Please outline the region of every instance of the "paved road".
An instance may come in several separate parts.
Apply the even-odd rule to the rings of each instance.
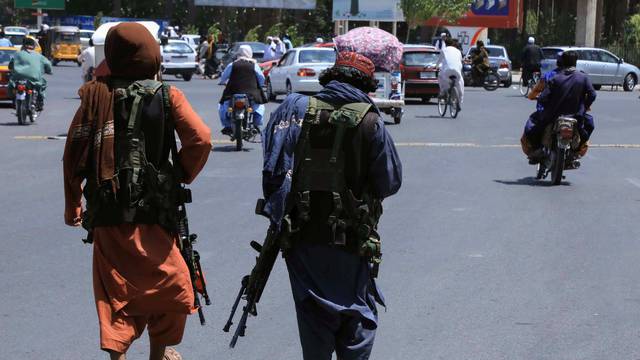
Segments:
[[[383,313],[372,359],[475,359],[619,360],[640,358],[640,292],[637,279],[640,272],[640,232],[636,223],[640,215],[640,150],[632,145],[640,142],[637,94],[601,91],[594,109],[598,128],[592,142],[605,146],[592,149],[579,171],[570,172],[563,186],[550,187],[532,180],[534,169],[527,165],[517,145],[523,122],[534,106],[511,89],[501,89],[494,93],[468,88],[464,110],[456,120],[437,117],[434,105],[409,104],[402,125],[388,127],[399,146],[406,176],[401,193],[387,201],[381,227],[385,254],[379,281],[387,297],[389,308]],[[63,201],[61,171],[63,141],[37,139],[64,134],[78,103],[79,68],[55,67],[56,74],[50,79],[49,102],[37,125],[25,127],[14,126],[13,111],[0,107],[0,184],[4,190],[0,219],[3,235],[0,266],[0,359],[105,359],[98,349],[98,330],[91,283],[91,247],[81,244],[82,232],[62,225]],[[179,348],[186,359],[301,359],[293,306],[284,264],[279,261],[260,305],[260,317],[250,319],[247,335],[233,351],[226,348],[230,337],[221,331],[241,277],[251,268],[253,254],[248,240],[261,240],[267,223],[252,214],[255,199],[260,195],[260,144],[250,144],[248,151],[236,153],[226,144],[217,144],[202,175],[193,186],[195,202],[189,207],[192,229],[201,235],[199,246],[214,305],[205,309],[209,325],[201,328],[195,316],[190,319],[184,342]],[[211,81],[171,82],[185,91],[194,106],[215,131],[214,139],[221,140],[215,108],[221,89]],[[132,347],[130,359],[143,359],[147,344],[146,337]]]

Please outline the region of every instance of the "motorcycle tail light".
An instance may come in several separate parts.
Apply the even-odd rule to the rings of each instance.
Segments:
[[[297,73],[297,76],[302,77],[311,77],[316,75],[316,73],[313,69],[305,68],[300,68]]]
[[[504,61],[500,63],[500,67],[501,69],[506,68],[508,69],[509,67],[509,63],[505,61]]]
[[[244,109],[245,107],[245,101],[243,100],[236,100],[234,104],[234,107],[237,109]]]
[[[231,113],[232,111],[233,113],[233,108],[232,107],[228,107],[227,112]]]
[[[560,134],[563,139],[572,139],[573,137],[573,129],[570,127],[564,127],[560,129]]]
[[[25,85],[21,84],[20,83],[17,87],[17,90],[21,92],[24,92],[26,89]]]
[[[28,94],[32,94],[33,91],[32,90],[28,90],[27,92]]]
[[[250,113],[253,112],[253,108],[251,107],[250,107],[246,110]]]

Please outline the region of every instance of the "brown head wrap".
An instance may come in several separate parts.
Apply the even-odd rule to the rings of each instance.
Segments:
[[[112,76],[122,78],[135,80],[148,79],[152,79],[158,73],[161,62],[161,57],[158,43],[148,30],[142,24],[125,22],[117,25],[110,29],[106,36],[105,45],[105,58],[110,70]]]

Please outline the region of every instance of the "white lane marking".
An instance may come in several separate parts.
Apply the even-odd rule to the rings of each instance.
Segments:
[[[639,188],[640,188],[640,180],[633,178],[626,178],[625,180],[631,184]]]

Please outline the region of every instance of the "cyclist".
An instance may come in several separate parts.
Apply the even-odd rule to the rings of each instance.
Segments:
[[[532,74],[536,72],[540,73],[541,66],[541,62],[544,57],[541,49],[535,43],[535,37],[528,37],[528,43],[523,50],[521,57],[522,67],[522,74],[523,84],[527,85],[532,77]]]
[[[476,84],[482,84],[482,81],[490,69],[489,56],[483,41],[478,40],[475,48],[471,50],[472,74],[473,82]]]
[[[458,112],[460,109],[460,105],[463,101],[464,91],[464,81],[462,75],[462,54],[454,45],[452,38],[445,38],[445,45],[440,52],[437,64],[440,70],[439,75],[440,98],[444,98],[449,91],[451,81],[450,76],[456,76],[456,80],[454,84],[458,97]]]

